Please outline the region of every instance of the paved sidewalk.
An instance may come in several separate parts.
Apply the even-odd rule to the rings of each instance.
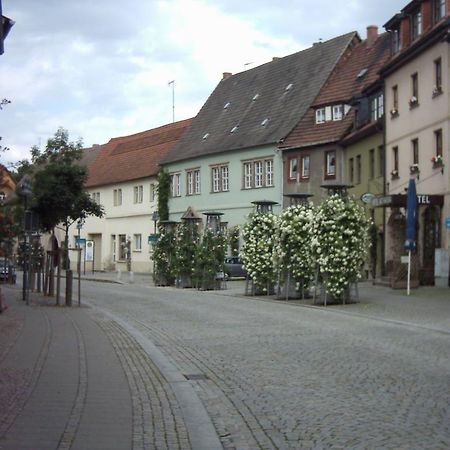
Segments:
[[[182,412],[171,386],[136,339],[115,321],[87,307],[73,308],[49,306],[49,302],[40,296],[31,295],[31,306],[25,306],[20,298],[20,289],[13,287],[3,287],[9,308],[0,317],[0,450],[94,449],[98,450],[131,449],[190,449],[191,445]]]

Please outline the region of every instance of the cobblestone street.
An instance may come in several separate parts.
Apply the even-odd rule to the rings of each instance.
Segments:
[[[72,372],[78,374],[70,387],[60,381],[68,399],[66,415],[49,446],[22,446],[14,440],[35,421],[19,412],[34,407],[44,409],[43,420],[53,417],[45,408],[45,392],[31,369],[24,375],[23,394],[17,398],[20,408],[12,408],[8,416],[1,408],[0,448],[104,448],[108,448],[232,449],[450,449],[450,355],[449,300],[416,293],[408,299],[385,288],[363,287],[359,304],[329,308],[299,307],[298,302],[284,302],[244,297],[232,292],[202,292],[153,287],[138,280],[133,284],[83,283],[83,302],[91,307],[78,309],[31,307],[42,323],[42,341],[49,354],[36,352],[35,370],[48,371],[49,361],[63,354],[50,343],[60,331],[53,315],[63,314],[77,351]],[[11,333],[9,343],[1,347],[2,366],[0,395],[7,396],[8,375],[4,369],[10,350],[25,334],[27,321],[20,322],[21,309],[10,308]],[[99,420],[103,403],[111,409],[110,420]],[[109,436],[109,430],[122,438],[121,446]],[[54,366],[54,384],[64,371]],[[102,447],[89,440],[96,435],[103,440]],[[113,411],[121,412],[123,419],[114,422]],[[106,388],[108,384],[119,391],[113,395]],[[206,430],[201,437],[196,435],[198,429]],[[107,384],[100,390],[98,379]]]

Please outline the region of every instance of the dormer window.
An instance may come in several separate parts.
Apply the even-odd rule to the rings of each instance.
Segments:
[[[368,70],[367,68],[364,68],[358,73],[357,78],[357,79],[361,79],[367,74]]]
[[[439,21],[445,16],[446,12],[446,0],[435,0],[434,3],[434,16],[435,22]]]
[[[205,140],[209,137],[209,133],[206,133],[204,134],[202,139]]]
[[[393,32],[391,34],[392,38],[392,50],[394,54],[399,52],[401,50],[400,31],[398,28],[391,31]]]
[[[258,92],[257,95],[256,93],[252,99],[252,101],[256,101],[259,97],[259,96]]]
[[[223,108],[224,109],[228,109],[231,104],[230,102],[226,102]]]
[[[316,110],[316,124],[324,123],[325,121],[325,108],[320,108]]]
[[[233,133],[237,131],[239,126],[237,125],[233,127],[230,131],[230,133]]]
[[[292,89],[293,88],[293,84],[291,83],[287,85],[285,89],[285,91],[288,91]]]
[[[332,111],[333,121],[337,121],[342,120],[343,116],[343,105],[334,105]]]
[[[270,119],[266,118],[261,122],[261,126],[266,126],[269,121],[269,120]]]
[[[411,18],[411,36],[412,40],[414,40],[418,38],[422,33],[422,15],[420,10],[413,13],[413,14]]]

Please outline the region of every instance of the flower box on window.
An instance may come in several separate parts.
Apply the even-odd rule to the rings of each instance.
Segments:
[[[391,174],[391,178],[394,179],[399,178],[399,175],[398,170],[394,169],[395,170],[392,170],[390,174]]]
[[[394,108],[393,107],[390,111],[390,114],[392,118],[397,117],[399,114],[398,109]]]
[[[443,159],[442,155],[436,155],[431,158],[432,164],[433,162],[433,167],[442,167],[444,166]]]
[[[432,95],[433,98],[440,95],[443,91],[442,92],[442,87],[440,86],[436,86],[433,88]]]
[[[417,173],[421,170],[419,170],[419,165],[417,164],[412,164],[410,167],[410,173],[413,174]]]
[[[411,109],[412,108],[418,106],[418,98],[416,96],[412,96],[409,101],[409,105]]]

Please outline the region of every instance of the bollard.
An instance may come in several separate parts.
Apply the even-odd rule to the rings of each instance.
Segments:
[[[131,270],[129,273],[129,283],[132,284],[134,283],[134,274]]]

